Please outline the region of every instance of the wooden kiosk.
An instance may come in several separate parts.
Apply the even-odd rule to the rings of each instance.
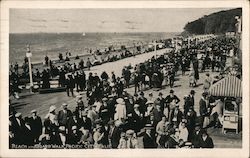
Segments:
[[[213,96],[216,96],[225,97],[225,99],[223,109],[223,124],[222,131],[225,135],[226,131],[226,130],[231,129],[235,130],[238,135],[239,129],[239,120],[240,116],[239,109],[241,108],[239,103],[236,101],[237,99],[242,97],[242,87],[241,83],[242,81],[238,78],[234,76],[230,75],[228,75],[228,76],[222,79],[211,86],[209,90],[209,94]]]

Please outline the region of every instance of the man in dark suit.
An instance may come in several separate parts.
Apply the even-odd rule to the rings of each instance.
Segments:
[[[158,96],[159,96],[156,100],[159,102],[161,111],[164,111],[165,105],[166,102],[164,101],[166,101],[164,97],[163,99],[163,94],[160,92]]]
[[[201,138],[201,134],[200,130],[201,132],[200,125],[201,124],[196,124],[195,127],[195,129],[193,133],[192,134],[191,142],[192,142],[194,148],[199,148],[199,142]]]
[[[73,97],[74,95],[73,89],[75,88],[75,82],[72,74],[68,74],[70,75],[66,75],[68,76],[66,80],[66,88],[67,96],[71,96],[69,94],[70,91]]]
[[[214,146],[212,138],[207,134],[206,130],[201,130],[201,137],[199,143],[199,147],[202,148],[214,148]]]
[[[199,110],[201,119],[201,123],[203,127],[204,118],[209,115],[209,113],[207,107],[207,101],[206,101],[208,94],[207,92],[203,92],[202,95],[202,96],[199,102],[200,109]]]
[[[144,96],[144,92],[141,91],[140,94],[138,101],[139,103],[137,104],[141,105],[139,107],[140,112],[143,114],[143,117],[145,113],[147,108],[146,106],[147,100]]]
[[[161,121],[163,115],[163,111],[161,111],[161,107],[160,104],[156,104],[156,108],[153,109],[154,121],[155,119],[156,125],[157,125],[159,121]]]
[[[131,130],[132,128],[135,132],[139,132],[140,130],[143,126],[140,125],[142,125],[142,121],[143,117],[142,116],[142,112],[141,114],[139,110],[138,107],[139,109],[139,104],[135,104],[134,107],[134,109],[131,114],[131,123],[129,123],[131,126]]]
[[[23,144],[29,146],[35,145],[34,144],[34,133],[33,133],[31,128],[30,125],[30,118],[26,117],[25,116],[24,122],[25,122],[23,130],[23,135],[22,140],[23,138]]]
[[[170,91],[170,95],[169,95],[165,98],[166,102],[167,103],[171,103],[174,99],[176,104],[177,104],[181,101],[180,100],[174,93],[174,90],[171,89]]]
[[[146,130],[144,135],[143,138],[143,144],[144,148],[157,148],[157,146],[155,136],[153,136],[151,130],[154,128],[150,125],[146,125],[145,127],[145,131]]]
[[[72,131],[72,127],[75,126],[76,126],[78,131],[80,129],[79,126],[80,126],[79,123],[79,118],[77,117],[77,113],[74,113],[72,117],[71,116],[67,122],[66,127],[66,129],[68,134],[70,134],[74,131]]]
[[[193,137],[194,129],[195,131],[195,126],[197,115],[195,111],[194,110],[193,106],[192,105],[189,109],[189,111],[188,111],[186,116],[187,122],[187,127],[189,135],[188,136],[188,140],[191,141]]]
[[[87,114],[84,110],[82,113],[82,118],[83,119],[79,120],[80,128],[83,127],[85,128],[83,129],[86,129],[90,131],[92,131],[92,124],[91,119],[87,117]]]
[[[166,103],[169,113],[168,112],[168,117],[169,119],[172,112],[173,108],[174,110],[174,105],[179,103],[180,101],[180,99],[174,94],[174,90],[172,89],[171,88],[170,93],[165,99]]]
[[[186,117],[187,113],[192,105],[191,106],[192,102],[191,104],[191,98],[187,95],[185,95],[184,98],[184,117]]]
[[[194,106],[195,101],[194,103],[194,97],[196,92],[193,90],[191,90],[189,95],[191,106]]]
[[[60,126],[66,126],[67,122],[69,119],[70,118],[72,117],[72,112],[68,109],[67,108],[67,104],[65,103],[62,104],[63,110],[60,110],[58,114],[58,122]]]
[[[109,146],[109,135],[110,127],[107,122],[103,122],[103,128],[102,129],[104,134],[103,138],[103,142],[104,148],[108,148]]]
[[[172,123],[178,126],[179,126],[180,122],[182,119],[183,115],[179,108],[179,107],[178,103],[176,106],[172,111],[170,117],[170,123]]]
[[[101,106],[99,112],[100,110],[99,116],[101,119],[105,124],[109,122],[108,121],[110,120],[110,115],[108,107],[108,103],[107,102],[108,100],[105,96],[102,100],[103,104]]]
[[[109,123],[110,127],[109,134],[109,138],[111,143],[111,147],[113,148],[117,148],[118,147],[121,133],[121,128],[120,130],[118,121],[115,122],[111,120]]]
[[[16,113],[15,116],[12,121],[12,131],[14,135],[14,143],[17,145],[22,145],[23,143],[23,136],[24,132],[23,134],[24,128],[24,119],[23,121],[21,113]]]
[[[80,139],[82,135],[80,131],[78,130],[77,126],[72,126],[71,130],[72,132],[68,134],[68,136],[66,138],[66,144],[75,145],[77,145],[80,140]]]
[[[30,124],[31,130],[34,136],[34,142],[37,143],[40,135],[42,134],[42,127],[43,129],[42,124],[42,122],[40,117],[38,116],[37,115],[37,111],[35,110],[33,110],[31,111],[32,115],[30,118]]]
[[[178,140],[175,135],[175,130],[176,129],[172,128],[169,130],[169,137],[167,141],[167,148],[173,149],[177,147],[179,145]]]

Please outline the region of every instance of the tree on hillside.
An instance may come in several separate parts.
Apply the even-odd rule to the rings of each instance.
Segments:
[[[235,16],[241,16],[242,14],[242,9],[240,8],[235,8],[237,9],[232,9],[230,10],[217,12],[209,15],[205,15],[205,16],[197,20],[190,22],[187,23],[184,28],[185,32],[187,32],[191,34],[208,34],[212,33],[215,34],[219,34],[224,33],[230,31],[234,31],[235,29],[235,22],[236,24]]]

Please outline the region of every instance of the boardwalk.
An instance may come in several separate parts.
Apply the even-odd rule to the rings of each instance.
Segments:
[[[21,96],[19,100],[13,100],[12,102],[17,111],[22,113],[24,117],[29,116],[32,109],[37,109],[38,113],[43,119],[48,112],[48,110],[51,105],[55,105],[58,109],[56,111],[57,113],[61,108],[62,103],[68,103],[68,108],[71,110],[75,109],[76,105],[76,98],[72,97],[68,97],[65,92],[54,93],[46,94],[39,94],[37,93],[33,94],[29,94],[29,92],[25,92],[20,95]],[[97,73],[99,76],[105,70],[109,75],[113,70],[117,76],[121,76],[121,69],[130,63],[133,66],[150,58],[156,54],[154,51],[149,53],[143,54],[113,62],[97,66],[92,67],[90,71],[86,71],[87,76],[89,72]],[[241,147],[243,142],[241,140],[242,134],[236,135],[229,134],[225,135],[221,134],[221,129],[209,129],[209,134],[214,140],[215,146],[220,148]],[[183,109],[183,96],[189,94],[191,89],[188,82],[189,78],[187,75],[182,76],[180,70],[176,76],[176,80],[174,88],[175,94],[182,100],[179,104],[182,111]],[[196,91],[195,100],[195,104],[194,108],[199,116],[199,100],[203,91],[203,87],[202,84],[205,77],[205,73],[200,73],[200,80],[198,81],[198,85],[194,90]],[[170,87],[165,87],[160,90],[152,89],[144,91],[146,97],[152,92],[155,99],[157,97],[159,92],[163,92],[163,97],[166,97],[169,93]],[[134,87],[131,87],[125,90],[132,95],[134,92]],[[82,95],[85,102],[87,101],[86,92],[84,92],[80,95]],[[166,50],[159,50],[156,55],[160,55],[166,52]],[[210,72],[212,77],[219,74]],[[75,93],[77,96],[78,94],[76,91]]]

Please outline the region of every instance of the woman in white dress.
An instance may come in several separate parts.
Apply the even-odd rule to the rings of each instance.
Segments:
[[[122,118],[126,118],[126,108],[124,100],[121,98],[119,98],[115,101],[117,102],[115,111],[116,111],[115,115],[114,116],[114,120],[121,120]]]

